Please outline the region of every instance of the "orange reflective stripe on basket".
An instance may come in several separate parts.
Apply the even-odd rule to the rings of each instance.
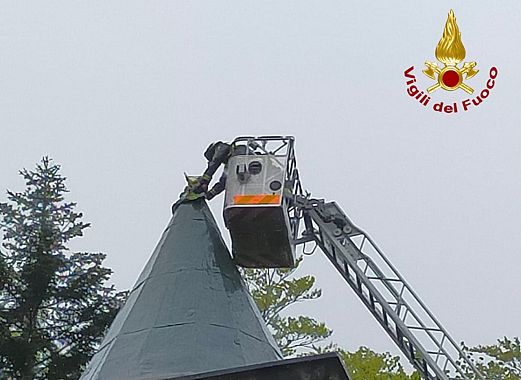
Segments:
[[[280,195],[268,194],[256,194],[254,195],[235,195],[233,198],[235,205],[242,205],[263,204],[280,204]]]

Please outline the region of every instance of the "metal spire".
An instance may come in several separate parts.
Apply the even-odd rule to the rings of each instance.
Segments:
[[[111,326],[99,350],[82,376],[82,380],[104,379],[117,380],[152,379],[169,378],[280,360],[281,354],[265,325],[256,306],[248,293],[237,269],[231,259],[212,214],[203,199],[179,205],[152,255],[123,306]]]

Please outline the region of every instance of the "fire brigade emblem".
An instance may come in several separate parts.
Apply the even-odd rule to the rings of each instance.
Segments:
[[[476,69],[476,62],[464,62],[459,68],[458,66],[465,58],[466,52],[463,44],[461,40],[461,34],[459,30],[453,10],[450,10],[443,32],[443,34],[436,48],[435,53],[436,58],[445,66],[439,67],[437,63],[429,61],[425,62],[426,67],[422,72],[428,77],[438,82],[427,89],[428,93],[432,93],[439,88],[449,91],[454,91],[460,88],[471,95],[475,90],[463,82],[464,79],[469,79],[473,77],[480,71]]]

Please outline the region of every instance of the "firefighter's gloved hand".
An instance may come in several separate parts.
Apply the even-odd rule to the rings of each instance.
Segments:
[[[204,175],[202,176],[197,178],[197,182],[194,186],[193,188],[193,192],[198,193],[205,193],[208,189],[208,185],[211,180],[211,176]]]

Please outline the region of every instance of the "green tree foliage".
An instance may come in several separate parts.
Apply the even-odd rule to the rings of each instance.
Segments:
[[[321,290],[315,287],[315,280],[314,276],[295,277],[295,268],[290,270],[284,269],[246,269],[242,271],[250,292],[258,306],[264,319],[270,328],[284,355],[289,356],[335,351],[339,352],[353,380],[421,380],[420,374],[416,371],[411,374],[406,373],[398,356],[393,356],[388,353],[377,353],[366,347],[360,347],[356,352],[350,352],[339,349],[337,344],[319,345],[331,336],[332,332],[325,324],[308,317],[302,316],[296,317],[288,316],[288,308],[295,303],[316,299],[321,296]],[[480,346],[470,348],[464,346],[464,350],[474,359],[478,368],[484,375],[486,380],[521,380],[521,351],[519,338],[510,339],[504,338],[494,345]],[[469,370],[467,377],[474,380]],[[297,264],[302,263],[300,258]]]
[[[409,375],[405,372],[398,356],[392,356],[388,353],[377,353],[366,347],[360,347],[357,351],[351,352],[341,351],[341,356],[345,364],[351,375],[352,380],[421,380],[420,374],[416,373]]]
[[[292,317],[284,314],[291,305],[305,301],[316,299],[321,296],[321,290],[314,287],[316,279],[312,276],[294,277],[294,273],[302,259],[298,259],[296,268],[290,269],[246,269],[242,270],[249,291],[260,310],[262,316],[271,330],[284,356],[291,356],[308,352],[317,352],[319,343],[330,337],[332,332],[324,323],[307,316]]]
[[[3,241],[0,256],[0,378],[28,380],[37,379],[78,379],[82,368],[93,354],[104,332],[114,317],[126,295],[105,284],[112,272],[101,264],[106,255],[99,253],[70,253],[67,246],[73,238],[81,236],[90,225],[81,221],[82,214],[75,211],[76,204],[64,201],[64,196],[68,191],[65,185],[65,178],[59,173],[60,167],[45,156],[33,172],[23,169],[20,173],[26,184],[25,191],[18,193],[8,191],[8,203],[0,203],[0,231]]]
[[[320,353],[335,351],[339,352],[352,376],[352,380],[421,380],[418,374],[407,375],[399,361],[399,357],[392,357],[389,353],[380,354],[363,347],[352,353],[340,349],[333,342],[326,345],[321,344],[332,335],[332,331],[325,324],[309,317],[303,316],[293,317],[288,315],[288,309],[293,304],[316,299],[321,296],[321,290],[315,287],[315,277],[310,275],[301,277],[295,277],[295,272],[302,261],[301,257],[297,262],[297,267],[292,269],[243,269],[242,272],[250,293],[258,306],[264,319],[272,331],[276,340],[284,355],[289,356]]]
[[[488,380],[521,380],[521,343],[518,337],[511,339],[506,337],[498,340],[496,344],[488,345],[481,345],[474,347],[468,347],[463,344],[463,349],[473,360],[477,368],[484,376]]]

